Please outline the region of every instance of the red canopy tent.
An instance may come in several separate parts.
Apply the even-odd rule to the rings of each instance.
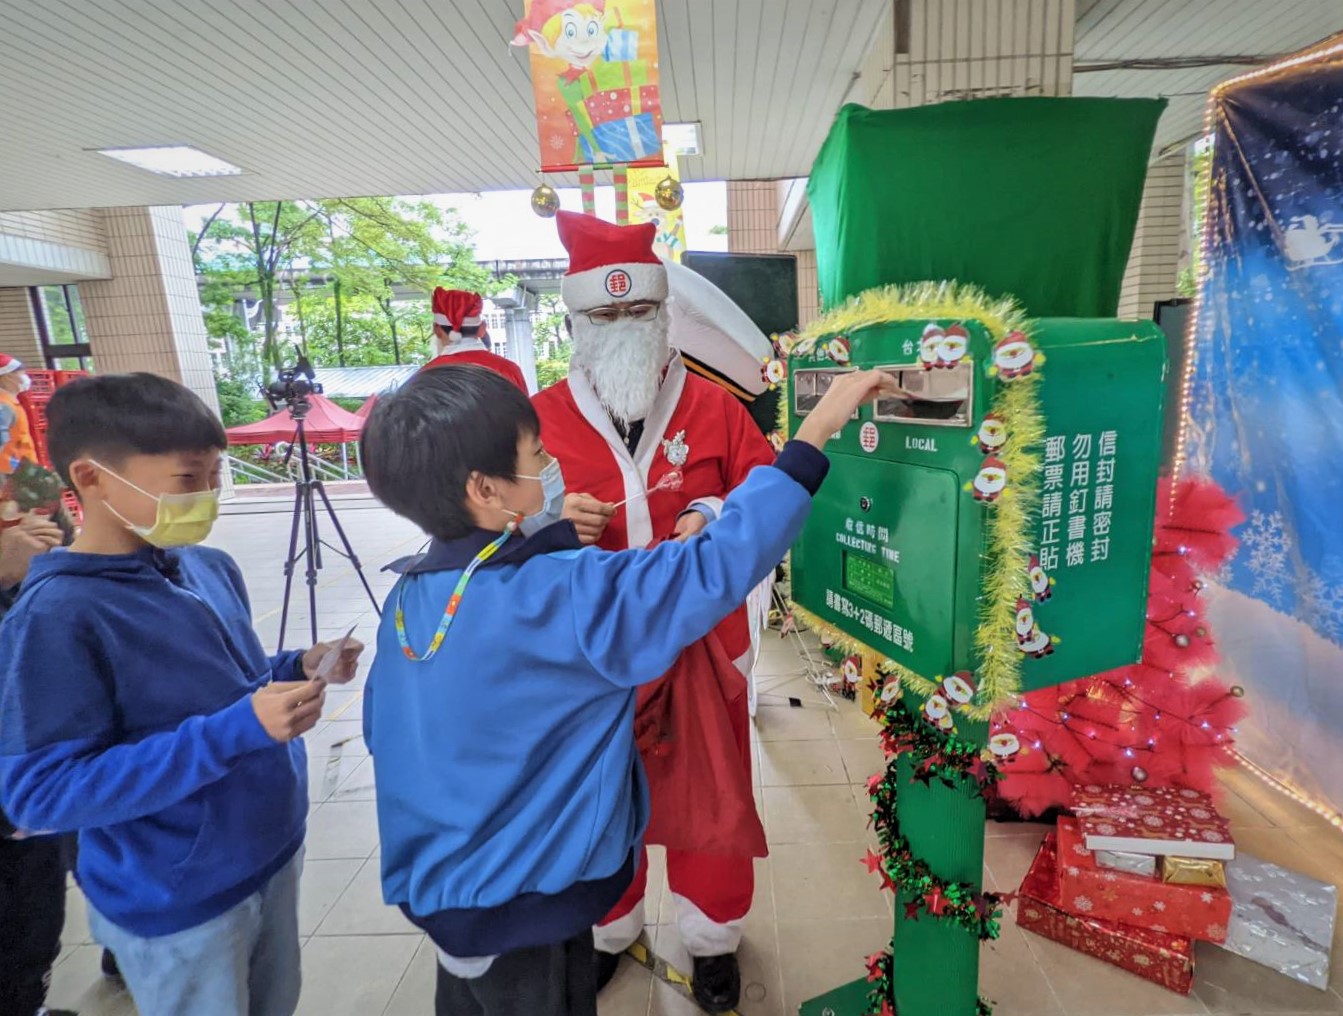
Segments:
[[[379,396],[375,394],[367,399],[359,408],[354,415],[362,420],[367,420],[376,404],[378,400]]]
[[[309,444],[326,443],[342,444],[358,440],[364,423],[364,418],[348,411],[321,395],[311,395],[308,399],[310,406],[305,425],[305,435]],[[284,409],[262,421],[227,429],[229,445],[267,445],[294,440],[297,426],[288,410]]]

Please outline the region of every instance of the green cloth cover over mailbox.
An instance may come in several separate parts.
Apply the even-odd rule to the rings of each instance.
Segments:
[[[802,607],[914,673],[928,678],[976,668],[974,637],[981,604],[986,521],[1012,487],[1000,494],[991,465],[996,437],[989,414],[995,383],[990,335],[977,321],[938,323],[963,325],[969,335],[967,356],[956,367],[924,369],[918,351],[926,322],[908,321],[856,330],[848,335],[848,365],[838,365],[824,342],[790,362],[789,408],[792,431],[837,370],[874,367],[890,370],[900,379],[903,397],[864,406],[826,448],[834,464],[792,558],[793,597]],[[1037,387],[1048,434],[1038,452],[1038,509],[1032,520],[1032,593],[1019,633],[1024,691],[1132,664],[1141,654],[1161,437],[1165,360],[1164,334],[1151,322],[1046,318],[1032,326],[1032,340],[1041,357]]]
[[[1033,316],[1114,316],[1138,215],[1149,152],[1165,100],[1031,97],[959,101],[912,109],[874,110],[851,104],[840,111],[811,171],[808,187],[817,251],[820,289],[827,309],[874,286],[947,279],[979,286],[993,296],[1011,295]]]

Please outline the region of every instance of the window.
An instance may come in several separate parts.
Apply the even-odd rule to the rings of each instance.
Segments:
[[[92,351],[88,341],[83,312],[76,285],[30,287],[30,296],[47,369],[56,370],[92,370]]]

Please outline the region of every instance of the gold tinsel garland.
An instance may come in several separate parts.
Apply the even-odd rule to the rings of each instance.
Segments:
[[[989,513],[985,565],[976,633],[978,691],[974,703],[956,708],[969,719],[983,722],[1019,692],[1021,659],[1015,628],[1017,599],[1032,599],[1028,570],[1034,520],[1038,505],[1039,448],[1045,438],[1045,423],[1038,404],[1039,367],[1030,376],[1000,382],[990,410],[1004,423],[1008,443],[995,454],[1005,464],[1009,485],[1000,499],[983,510]],[[862,328],[910,320],[976,320],[986,328],[995,344],[1012,330],[1031,336],[1031,329],[1020,306],[1008,298],[993,299],[976,287],[949,282],[929,282],[871,289],[836,307],[796,336],[784,340],[784,349],[789,354],[810,352],[821,338],[850,333]],[[793,610],[807,624],[831,637],[842,651],[878,657],[881,670],[898,676],[903,687],[925,698],[939,689],[935,681],[906,669],[859,641],[843,633],[794,603]],[[780,400],[780,431],[788,433],[788,399]]]

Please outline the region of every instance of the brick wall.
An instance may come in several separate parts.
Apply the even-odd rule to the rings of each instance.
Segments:
[[[1118,314],[1122,318],[1151,318],[1154,304],[1175,297],[1186,222],[1184,203],[1186,184],[1186,161],[1182,152],[1154,164],[1149,168],[1133,243],[1121,291]]]
[[[28,290],[24,288],[0,288],[0,352],[16,357],[33,369],[43,369],[45,365]]]

